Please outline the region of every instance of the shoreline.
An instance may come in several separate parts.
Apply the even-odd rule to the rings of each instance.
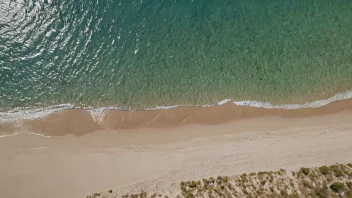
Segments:
[[[133,111],[121,110],[111,107],[107,109],[103,108],[95,109],[80,109],[68,104],[59,106],[50,109],[50,111],[40,110],[34,112],[28,111],[26,113],[20,112],[4,113],[0,114],[0,119],[4,120],[0,124],[0,135],[5,136],[17,133],[33,133],[46,136],[61,136],[71,134],[79,136],[101,130],[122,129],[153,128],[171,128],[186,125],[210,125],[226,123],[233,121],[254,118],[273,116],[285,118],[307,117],[335,113],[345,110],[352,109],[352,91],[338,94],[330,98],[299,105],[303,108],[295,108],[298,104],[272,106],[268,103],[261,103],[267,106],[260,107],[260,103],[253,101],[247,101],[233,102],[229,100],[223,100],[216,105],[198,106],[193,107],[189,106],[169,108],[163,107],[156,109]]]

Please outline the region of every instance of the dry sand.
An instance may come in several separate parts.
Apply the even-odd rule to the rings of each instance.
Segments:
[[[352,158],[352,110],[346,110],[341,112],[326,114],[314,114],[308,117],[290,116],[279,117],[275,116],[255,117],[248,119],[242,119],[215,125],[200,125],[192,124],[171,128],[112,129],[99,131],[102,127],[93,123],[82,126],[79,131],[62,123],[71,122],[83,123],[90,118],[85,115],[75,116],[63,121],[55,118],[56,114],[45,118],[47,122],[37,121],[35,126],[51,132],[55,135],[73,133],[64,136],[44,137],[37,135],[23,134],[0,138],[0,197],[53,198],[85,197],[91,193],[117,189],[117,193],[143,190],[148,191],[158,190],[167,191],[175,189],[174,183],[184,180],[200,179],[206,177],[221,175],[230,175],[261,170],[294,169],[304,166],[311,167],[325,164],[350,162]],[[59,130],[49,122],[58,124]]]

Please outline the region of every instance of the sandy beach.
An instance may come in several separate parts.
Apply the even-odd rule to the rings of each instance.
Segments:
[[[137,198],[152,198],[156,196],[166,198],[257,198],[340,197],[352,197],[352,0],[318,1],[291,0],[269,1],[258,0],[242,1],[169,1],[63,0],[5,0],[0,3],[0,198]]]
[[[352,113],[349,100],[344,100],[316,109],[291,110],[301,112],[301,117],[294,113],[285,114],[286,110],[271,110],[275,112],[281,112],[280,116],[257,108],[258,115],[254,116],[250,113],[246,119],[232,119],[225,122],[204,124],[196,122],[175,127],[143,127],[112,129],[103,129],[104,123],[100,125],[96,122],[87,123],[79,128],[72,127],[91,118],[83,113],[79,116],[74,112],[75,116],[60,117],[59,114],[70,112],[61,112],[36,121],[27,121],[55,137],[47,137],[25,133],[0,139],[0,188],[1,196],[10,198],[25,197],[33,198],[50,197],[56,198],[84,197],[95,192],[100,192],[112,189],[116,190],[117,195],[127,192],[153,191],[157,189],[162,192],[172,191],[180,180],[200,179],[204,177],[223,175],[235,175],[245,172],[269,170],[275,170],[280,168],[295,169],[305,166],[309,167],[327,164],[350,162],[352,158]],[[216,117],[215,113],[203,116]],[[247,112],[255,112],[248,107]],[[62,124],[71,122],[71,126]],[[3,125],[2,130],[9,129]],[[260,112],[267,114],[259,116]]]

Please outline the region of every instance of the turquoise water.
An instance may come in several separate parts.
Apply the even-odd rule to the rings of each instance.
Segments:
[[[235,100],[255,100],[279,103],[302,101],[352,88],[352,1],[338,0],[222,0],[176,0],[172,1],[136,0],[123,1],[115,0],[87,0],[81,1],[69,0],[33,1],[23,0],[1,0],[0,5],[0,110],[6,110],[18,107],[39,107],[67,103],[83,106],[119,106],[125,108],[139,109],[161,105],[179,105],[212,104],[227,98]]]

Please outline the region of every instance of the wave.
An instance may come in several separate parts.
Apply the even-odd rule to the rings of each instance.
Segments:
[[[55,112],[61,111],[69,109],[84,109],[90,112],[94,120],[98,120],[101,116],[105,110],[127,110],[116,106],[101,107],[97,108],[87,107],[86,108],[76,107],[72,104],[60,104],[60,105],[45,107],[47,108],[29,109],[15,109],[10,111],[4,112],[0,112],[0,123],[17,120],[30,119],[35,119],[43,117]],[[272,108],[281,109],[291,109],[314,108],[318,108],[326,105],[335,101],[343,100],[347,99],[352,98],[352,90],[342,93],[338,93],[331,97],[326,99],[309,102],[301,104],[285,104],[275,105],[271,103],[267,102],[255,101],[250,100],[236,101],[229,99],[225,99],[215,104],[209,105],[193,105],[191,106],[202,107],[218,106],[230,103],[240,106],[248,106],[252,107],[272,109]],[[174,105],[170,106],[157,106],[153,108],[148,108],[143,110],[165,110],[174,108],[185,107],[192,107],[189,105]]]
[[[339,93],[327,99],[313,101],[302,104],[288,104],[274,105],[270,103],[267,102],[253,101],[248,100],[244,101],[235,101],[231,103],[241,106],[246,106],[266,108],[288,109],[293,109],[312,108],[318,108],[326,105],[335,101],[343,100],[347,99],[352,98],[352,90],[343,93]]]

